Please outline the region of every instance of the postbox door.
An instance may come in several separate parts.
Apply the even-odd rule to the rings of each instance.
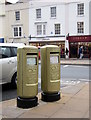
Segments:
[[[51,89],[54,93],[55,92],[60,90],[60,57],[59,53],[54,53],[50,52],[50,81],[49,79],[50,84],[49,82],[50,87],[49,88],[48,86],[49,90]]]
[[[37,53],[32,54],[34,53],[30,54],[32,53],[27,53],[24,61],[24,67],[22,67],[26,69],[23,69],[23,88],[24,86],[23,91],[23,96],[28,97],[26,96],[31,97],[36,96],[38,92],[38,60]]]

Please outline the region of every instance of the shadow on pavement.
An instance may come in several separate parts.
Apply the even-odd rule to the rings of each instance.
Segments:
[[[0,94],[2,94],[2,99],[1,97],[0,102],[3,101],[13,99],[17,97],[17,89],[14,89],[9,82],[8,84],[6,84],[0,85]]]

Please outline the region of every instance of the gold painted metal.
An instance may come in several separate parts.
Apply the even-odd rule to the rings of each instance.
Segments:
[[[36,96],[38,93],[38,48],[34,46],[26,46],[18,48],[17,53],[17,94],[19,97],[28,98]]]
[[[48,93],[55,93],[60,91],[60,48],[58,46],[54,45],[48,45],[41,47],[41,88],[43,92]]]

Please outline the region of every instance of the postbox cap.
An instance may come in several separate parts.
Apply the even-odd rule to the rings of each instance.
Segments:
[[[58,48],[58,46],[56,45],[46,45],[40,48],[50,48],[48,47],[55,48],[53,47]]]
[[[27,45],[28,46],[20,46],[19,48],[25,49],[29,48],[34,49],[39,49],[35,46],[31,46]]]

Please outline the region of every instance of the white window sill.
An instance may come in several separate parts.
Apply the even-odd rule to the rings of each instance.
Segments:
[[[50,17],[50,19],[56,19],[56,17]]]
[[[77,15],[77,17],[85,17],[85,15]]]
[[[20,37],[13,37],[13,39],[19,39],[24,38],[22,36]]]

